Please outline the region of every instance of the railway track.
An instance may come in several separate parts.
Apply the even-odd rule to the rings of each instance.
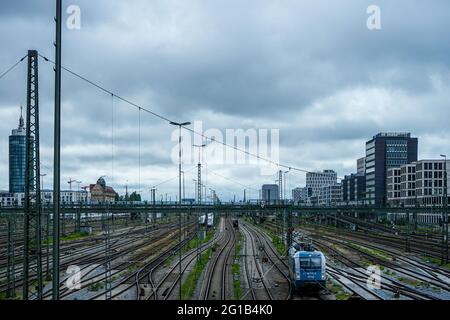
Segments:
[[[346,267],[346,270],[340,269],[333,265],[327,263],[327,270],[329,270],[330,275],[336,278],[336,274],[342,276],[354,283],[366,292],[365,295],[369,294],[373,296],[377,296],[381,299],[392,299],[392,297],[386,297],[377,293],[372,290],[368,290],[366,285],[368,277],[365,266],[358,262],[348,257],[333,247],[330,243],[338,244],[335,242],[313,239],[312,241],[315,246],[324,252],[327,252],[329,257],[331,257],[341,263]],[[381,274],[381,288],[394,294],[400,292],[407,297],[418,300],[431,300],[440,299],[437,297],[413,288],[401,282]],[[356,294],[361,295],[359,291],[354,291]],[[338,279],[339,282],[343,283],[343,282]],[[371,257],[375,259],[377,257]]]
[[[366,232],[352,231],[348,231],[343,229],[339,229],[339,233],[342,235],[347,235],[353,238],[366,239],[371,238],[369,239],[373,241],[382,244],[391,246],[401,250],[405,249],[408,243],[411,252],[440,258],[442,253],[442,244],[440,239],[430,240],[414,237],[411,235],[401,234],[399,235],[374,233]],[[324,226],[320,226],[322,230],[328,230],[332,232],[332,228]],[[318,225],[312,225],[311,227],[318,227]]]
[[[313,242],[315,246],[324,252],[329,252],[328,257],[332,257],[345,266],[346,270],[337,267],[328,263],[327,266],[327,272],[329,276],[352,292],[356,295],[366,299],[374,300],[387,299],[386,295],[382,295],[367,289],[366,283],[368,276],[363,265],[345,256],[330,245],[345,245],[347,250],[351,250],[356,251],[358,255],[363,256],[376,263],[393,269],[398,273],[418,281],[427,281],[432,285],[442,290],[448,291],[448,283],[444,284],[440,283],[434,275],[426,275],[413,271],[392,263],[388,264],[383,260],[378,257],[340,241],[340,236],[335,234],[326,236],[319,236],[316,232],[313,236]],[[424,300],[439,299],[436,295],[429,294],[399,281],[382,275],[383,290],[391,292],[393,294],[400,292],[406,297],[412,299]],[[386,250],[378,246],[357,242],[352,238],[351,243],[379,250]],[[410,258],[402,257],[401,253],[391,250],[390,253],[401,259],[407,260],[411,260]],[[416,266],[420,266],[419,262],[414,262]],[[430,271],[436,271],[434,267]]]
[[[63,270],[71,265],[81,265],[82,279],[83,282],[93,279],[88,275],[96,269],[91,267],[95,265],[99,266],[103,265],[109,261],[113,261],[124,255],[136,250],[136,245],[149,245],[155,238],[170,232],[176,225],[172,224],[159,229],[149,231],[145,228],[131,228],[129,231],[116,236],[116,240],[111,242],[110,249],[112,253],[108,260],[105,256],[105,249],[104,236],[97,239],[96,246],[87,246],[73,252],[69,250],[62,253],[60,270]],[[66,296],[65,278],[60,283],[62,297]],[[44,288],[44,298],[50,295],[50,288]],[[20,278],[16,282],[16,288],[20,288],[22,282]],[[21,274],[21,267],[16,267],[16,276]],[[30,278],[32,282],[36,277],[34,273],[30,273]],[[0,290],[6,290],[7,284],[0,286]],[[52,259],[49,259],[50,267],[52,264]],[[121,265],[125,268],[125,263]]]
[[[254,235],[255,231],[251,229],[246,223],[242,223],[240,227],[242,230],[245,237],[244,256],[244,266],[247,284],[249,288],[248,292],[253,300],[273,300],[274,296],[270,288],[269,282],[266,276],[271,270],[264,272],[260,257],[261,257],[260,251],[264,251],[264,247],[256,236]],[[260,284],[259,286],[255,286],[255,284]],[[242,297],[245,298],[246,294]]]
[[[226,300],[230,296],[226,294],[231,292],[229,282],[229,275],[231,274],[230,265],[230,257],[236,242],[236,236],[232,225],[229,219],[225,219],[224,226],[225,224],[225,243],[220,246],[219,251],[216,252],[208,265],[206,275],[206,281],[201,294],[200,293],[201,300]]]
[[[156,234],[139,244],[135,244],[120,251],[109,257],[102,256],[102,261],[97,265],[102,266],[111,263],[111,277],[119,277],[122,273],[130,268],[138,266],[154,253],[160,250],[164,250],[174,242],[179,232],[177,229],[172,229],[160,234]],[[106,281],[105,276],[97,276],[94,272],[97,268],[93,268],[89,271],[91,265],[87,265],[81,269],[86,271],[81,278],[82,282],[86,284],[81,289],[100,282],[101,283]],[[63,298],[71,295],[71,292],[65,287],[60,290],[62,299]],[[123,258],[127,256],[132,255],[130,260]],[[113,283],[111,283],[108,289],[112,290]],[[142,251],[137,254],[136,251]],[[113,265],[114,261],[117,264]]]
[[[182,276],[186,274],[186,270],[192,265],[197,258],[198,255],[202,255],[216,243],[222,242],[225,236],[225,233],[218,232],[220,233],[215,233],[214,237],[199,247],[191,250],[184,254],[181,258],[181,274],[179,273],[180,263],[176,258],[176,263],[172,265],[168,271],[163,275],[159,281],[155,280],[155,275],[158,268],[161,268],[163,264],[167,259],[160,261],[155,267],[151,269],[148,275],[152,287],[152,291],[149,296],[146,297],[146,300],[168,300],[172,298],[176,298],[174,291],[176,287],[182,283]]]
[[[419,281],[426,281],[434,286],[446,291],[449,291],[450,285],[450,280],[449,275],[445,270],[435,267],[431,267],[413,260],[411,258],[405,257],[399,252],[394,251],[387,248],[372,245],[365,242],[351,241],[351,243],[338,237],[315,236],[333,243],[335,243],[357,252],[361,255],[366,257],[379,264],[389,268],[389,269],[413,278]],[[391,262],[385,259],[381,259],[380,257],[358,248],[354,245],[374,250],[382,250],[383,252],[391,255]],[[414,267],[415,269],[403,267],[398,263],[400,261]]]
[[[258,228],[249,224],[245,225],[251,229],[254,233],[258,241],[258,242],[262,244],[262,248],[266,258],[267,258],[269,263],[274,267],[274,270],[277,270],[280,277],[280,282],[278,283],[278,287],[286,290],[285,296],[280,296],[279,299],[286,300],[290,299],[291,293],[291,281],[289,275],[289,267],[287,263],[274,248],[271,242],[266,233],[265,233]],[[282,286],[284,282],[284,288]],[[283,290],[279,290],[280,292]]]

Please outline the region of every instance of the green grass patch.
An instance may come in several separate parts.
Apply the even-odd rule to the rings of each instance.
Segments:
[[[91,284],[88,288],[89,291],[96,292],[105,288],[105,282],[99,282]]]
[[[428,263],[441,267],[445,269],[450,270],[450,263],[449,263],[442,265],[441,262],[442,262],[440,258],[428,256],[421,256],[421,260],[424,262]]]
[[[74,241],[86,238],[90,236],[92,236],[87,233],[77,232],[78,233],[73,233],[65,236],[61,236],[60,239],[61,243],[62,242]],[[53,238],[51,237],[47,238],[49,239],[42,241],[43,245],[52,244],[53,242]]]
[[[327,287],[330,292],[336,297],[336,300],[348,300],[350,297],[351,295],[352,294],[343,289],[342,285],[330,281],[328,282],[327,283]]]
[[[198,280],[205,267],[209,260],[212,253],[212,249],[208,249],[205,253],[201,255],[199,261],[195,265],[192,271],[188,275],[186,281],[182,285],[181,290],[181,294],[182,300],[192,300],[193,294],[196,288]]]
[[[397,279],[402,282],[406,283],[412,286],[419,288],[429,288],[430,286],[430,284],[426,282],[418,280],[411,279],[406,277],[398,276]]]
[[[242,296],[241,281],[239,279],[235,279],[234,281],[233,279],[233,284],[235,299],[237,300],[241,300]]]
[[[286,246],[280,238],[272,233],[270,233],[270,236],[273,244],[276,249],[281,256],[285,256],[287,252],[287,248]]]
[[[240,266],[241,268],[240,263],[234,263],[232,266],[233,282],[234,298],[239,301],[242,297],[242,293],[240,277],[240,271],[241,273]],[[239,235],[236,245],[235,252],[235,261],[239,260],[242,247],[242,240],[243,236],[240,232]]]
[[[349,246],[364,252],[368,254],[376,257],[382,260],[387,261],[391,261],[392,259],[391,255],[388,254],[384,251],[377,249],[372,249],[364,247],[359,245],[353,244],[349,244]]]

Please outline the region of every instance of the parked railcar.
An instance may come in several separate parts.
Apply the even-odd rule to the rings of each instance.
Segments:
[[[207,227],[213,227],[214,225],[214,214],[212,213],[208,213],[207,218]]]
[[[199,218],[199,225],[204,226],[206,223],[206,215],[201,215]]]

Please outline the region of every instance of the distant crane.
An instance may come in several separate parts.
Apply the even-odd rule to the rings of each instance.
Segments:
[[[70,185],[70,191],[72,191],[72,185],[73,183],[77,183],[77,180],[73,180],[71,177],[67,183]]]

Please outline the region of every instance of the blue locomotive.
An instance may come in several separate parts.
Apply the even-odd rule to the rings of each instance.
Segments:
[[[326,284],[326,259],[322,252],[314,250],[314,248],[296,243],[290,248],[289,253],[290,277],[293,285],[297,291],[305,288],[323,288]]]

